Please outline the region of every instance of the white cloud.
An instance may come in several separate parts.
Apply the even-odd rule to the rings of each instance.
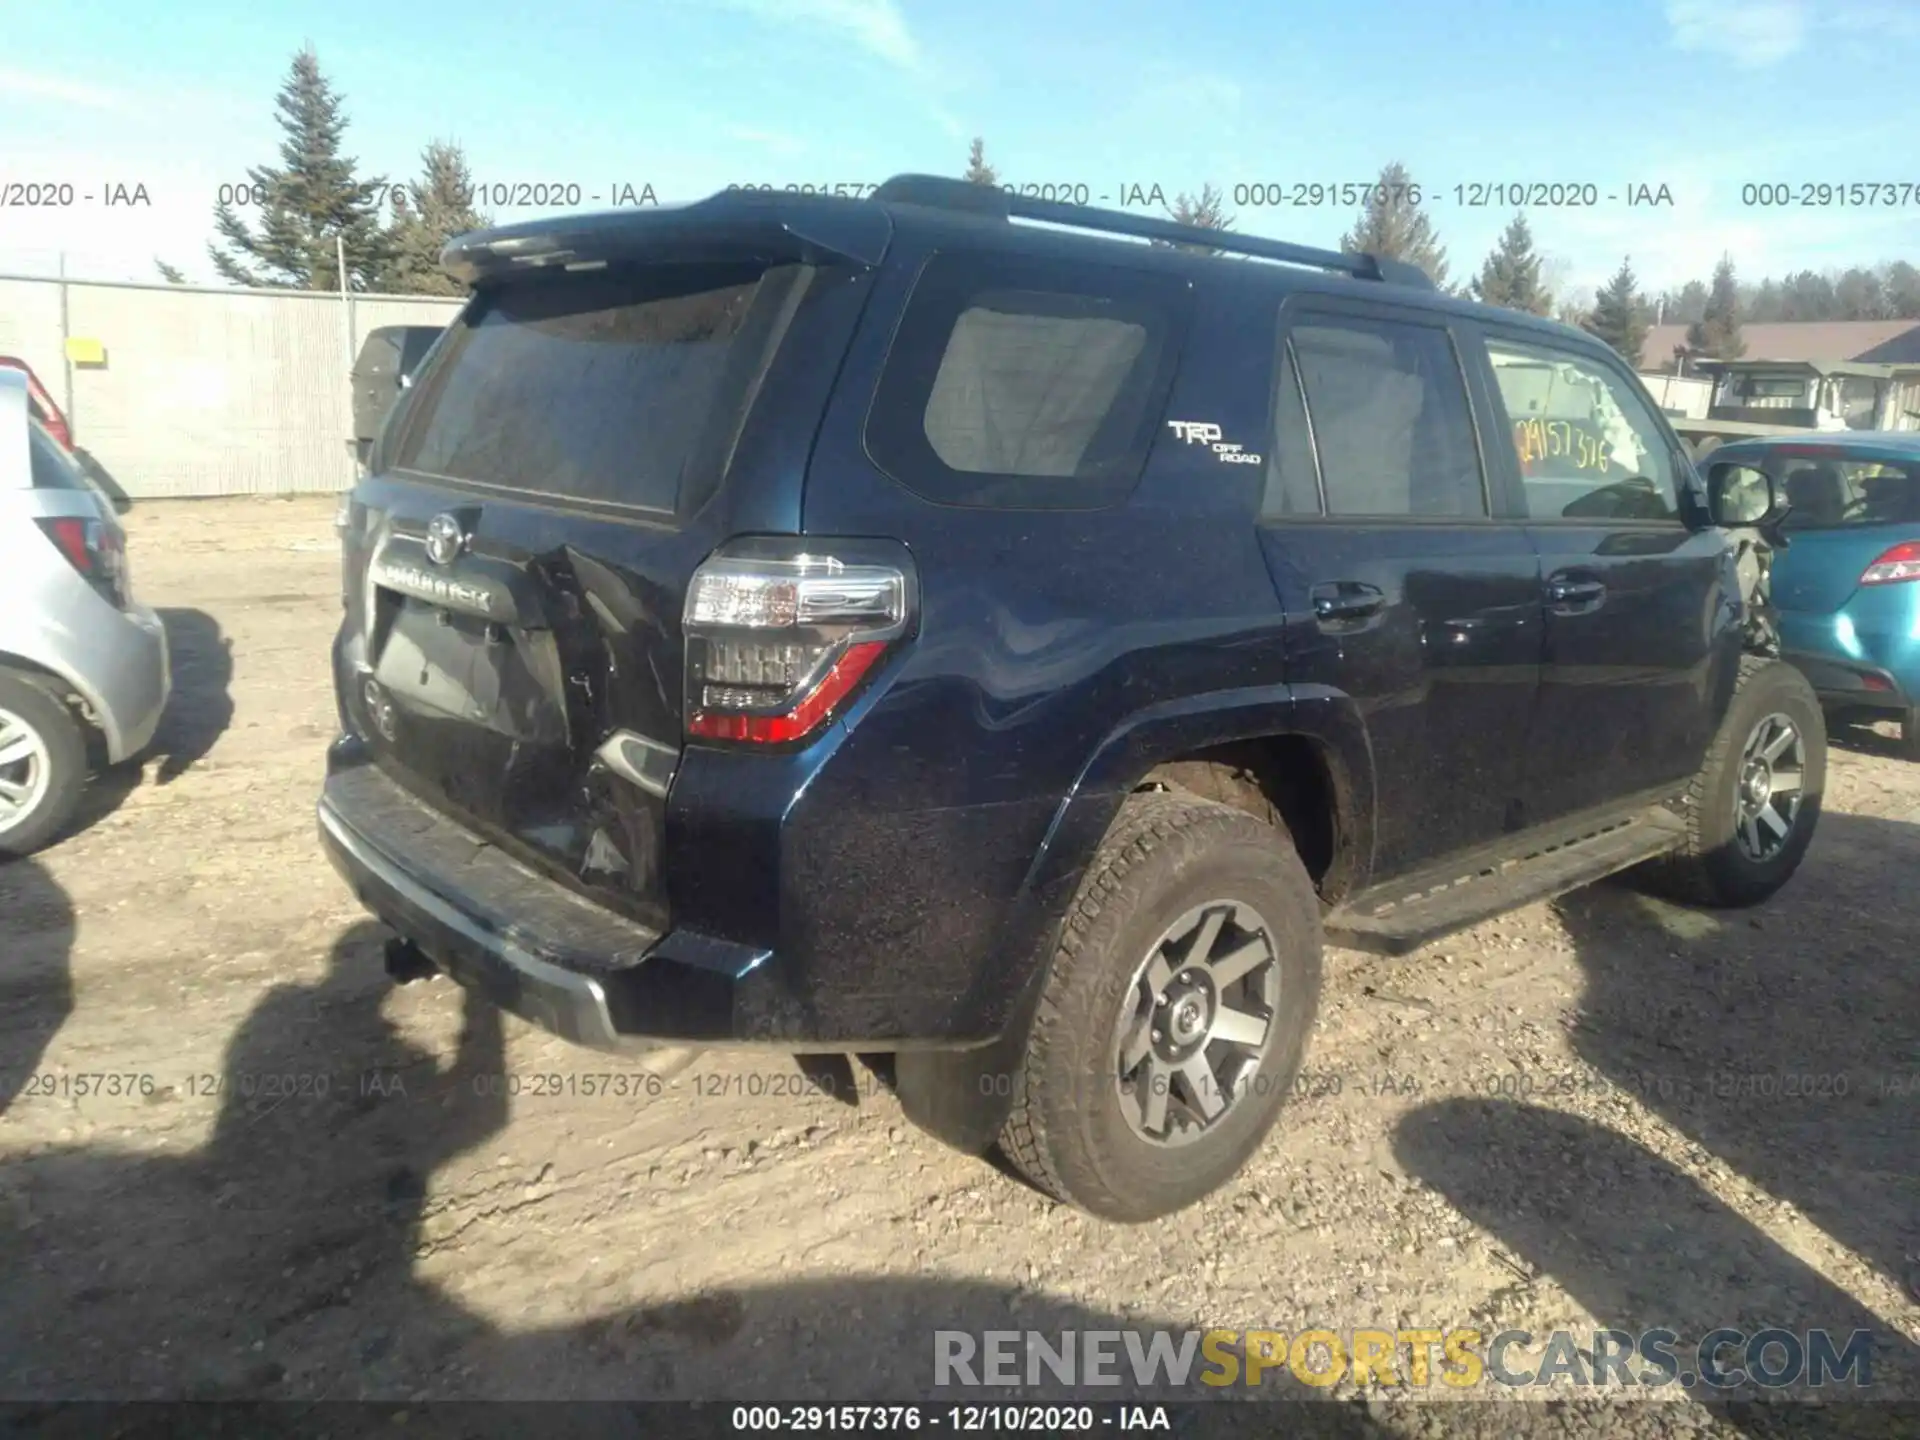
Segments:
[[[53,75],[0,67],[0,94],[35,99],[41,99],[105,110],[117,110],[123,107],[123,98],[110,90]]]
[[[1666,15],[1673,45],[1682,50],[1724,56],[1741,68],[1758,69],[1777,64],[1829,35],[1894,43],[1920,37],[1920,7],[1907,0],[1828,0],[1816,6],[1808,0],[1666,0]]]
[[[1895,42],[1920,38],[1920,6],[1915,6],[1911,0],[1854,0],[1854,3],[1839,4],[1822,13],[1821,20],[1824,25],[1839,32]]]
[[[764,19],[838,32],[867,52],[903,70],[917,71],[921,64],[921,52],[894,0],[725,0],[730,4]]]
[[[1759,68],[1780,62],[1802,47],[1808,31],[1808,17],[1803,0],[1667,0],[1666,13],[1674,44],[1680,49],[1724,55],[1743,68]]]

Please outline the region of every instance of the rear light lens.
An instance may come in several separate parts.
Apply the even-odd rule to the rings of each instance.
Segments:
[[[122,538],[117,528],[100,521],[73,517],[39,518],[38,523],[69,564],[105,598],[118,608],[124,609],[128,603],[127,566]]]
[[[844,557],[813,541],[809,553],[777,554],[767,542],[751,542],[751,553],[718,553],[703,564],[692,577],[683,616],[687,647],[686,731],[689,738],[771,745],[801,741],[819,730],[909,630],[913,590],[906,566]]]
[[[1920,542],[1904,542],[1888,549],[1867,567],[1860,577],[1859,584],[1864,586],[1906,582],[1920,579]]]

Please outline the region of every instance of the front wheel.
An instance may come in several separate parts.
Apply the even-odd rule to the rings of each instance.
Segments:
[[[1826,763],[1827,735],[1824,715],[1816,695],[1799,671],[1787,663],[1750,656],[1742,658],[1738,687],[1708,757],[1681,802],[1688,828],[1686,844],[1647,871],[1657,887],[1693,903],[1734,907],[1751,905],[1771,897],[1794,874],[1811,840],[1820,809]]]
[[[1169,792],[1131,796],[1089,871],[1063,924],[1000,1142],[1003,1154],[1037,1187],[1102,1218],[1128,1223],[1150,1220],[1193,1204],[1236,1174],[1263,1140],[1297,1077],[1320,994],[1321,936],[1318,902],[1286,832],[1227,806]]]

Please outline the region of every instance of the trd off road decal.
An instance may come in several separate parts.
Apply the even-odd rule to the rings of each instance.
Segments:
[[[1263,458],[1258,454],[1245,452],[1240,444],[1222,441],[1222,428],[1212,423],[1174,420],[1167,422],[1173,432],[1187,443],[1206,445],[1219,460],[1225,463],[1260,464]]]

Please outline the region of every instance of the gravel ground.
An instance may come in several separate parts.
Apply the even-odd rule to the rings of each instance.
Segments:
[[[0,873],[0,1397],[907,1399],[931,1394],[935,1328],[1563,1328],[1876,1330],[1875,1397],[1918,1397],[1920,973],[1920,774],[1870,730],[1837,738],[1822,825],[1802,872],[1774,903],[1740,914],[1680,910],[1611,883],[1500,919],[1396,961],[1330,951],[1328,993],[1301,1093],[1252,1167],[1203,1206],[1147,1228],[1105,1227],[916,1132],[875,1077],[852,1068],[849,1094],[822,1094],[787,1055],[713,1054],[653,1095],[622,1062],[582,1055],[437,983],[389,987],[371,926],[320,855],[311,815],[332,714],[324,654],[339,609],[330,501],[145,503],[128,516],[136,588],[164,612],[175,649],[177,694],[152,757],[98,787],[82,830],[45,855]],[[1440,1432],[1772,1434],[1838,1422],[1813,1406],[1711,1412],[1667,1388],[1600,1403],[1563,1388],[1564,1406],[1410,1407],[1288,1379],[1264,1393],[1325,1398],[1303,1433],[1414,1435]],[[1891,1407],[1844,1417],[1901,1434]]]

